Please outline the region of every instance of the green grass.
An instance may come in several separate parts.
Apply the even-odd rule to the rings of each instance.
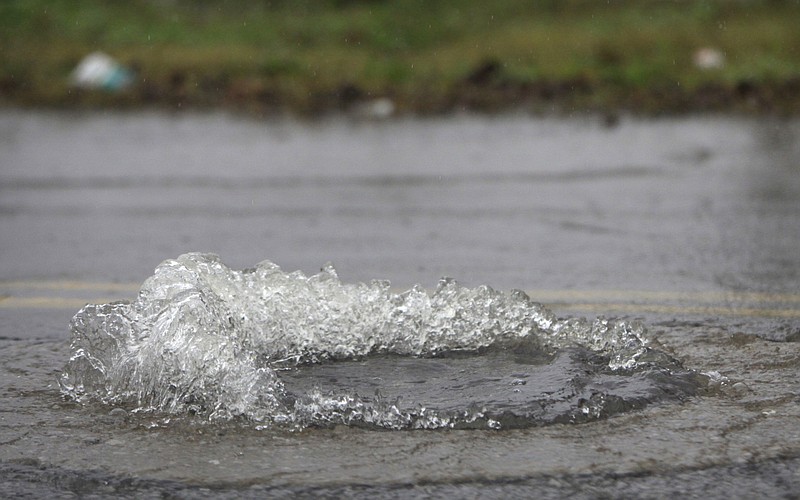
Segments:
[[[343,88],[356,97],[391,96],[402,110],[430,113],[465,106],[489,110],[518,105],[547,106],[553,103],[578,108],[674,109],[676,102],[688,107],[705,105],[697,97],[710,89],[745,106],[754,104],[742,95],[742,89],[756,89],[762,104],[800,112],[800,16],[799,0],[683,1],[625,1],[567,0],[563,1],[381,0],[194,0],[6,0],[0,4],[0,99],[8,103],[58,106],[155,104],[197,106],[236,106],[255,109],[286,109],[308,114],[345,105]],[[138,84],[132,91],[118,95],[76,91],[68,86],[68,74],[84,55],[99,49],[138,69]],[[725,53],[726,66],[712,70],[696,69],[691,56],[700,47],[714,47]],[[489,68],[480,79],[475,71]]]

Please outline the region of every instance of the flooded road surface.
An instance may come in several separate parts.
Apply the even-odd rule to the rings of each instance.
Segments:
[[[290,494],[384,498],[455,495],[461,497],[655,497],[676,494],[688,497],[791,496],[800,488],[800,121],[720,117],[623,121],[609,129],[594,118],[468,117],[371,123],[339,119],[313,123],[247,121],[223,115],[73,114],[0,112],[0,424],[0,496],[99,495],[107,496],[258,497]],[[91,401],[83,406],[62,398],[56,381],[70,355],[68,322],[83,304],[135,299],[139,287],[161,261],[191,251],[217,252],[232,269],[245,269],[265,259],[312,276],[331,260],[344,284],[387,278],[396,290],[418,283],[432,291],[441,276],[452,276],[470,288],[486,284],[498,290],[521,289],[563,318],[600,315],[644,322],[652,346],[709,380],[707,390],[678,395],[584,423],[552,423],[515,429],[382,431],[356,426],[312,426],[301,430],[261,429],[241,420],[207,423],[190,415],[141,414]],[[406,399],[437,393],[435,374],[446,374],[452,385],[460,369],[492,381],[492,356],[454,360],[366,359],[359,365],[321,365],[311,376],[371,391],[381,374],[399,370],[392,382]],[[293,390],[309,383],[304,371],[286,378]],[[497,359],[498,370],[516,373],[507,359]],[[427,378],[415,393],[413,373]],[[474,383],[469,398],[482,396]]]

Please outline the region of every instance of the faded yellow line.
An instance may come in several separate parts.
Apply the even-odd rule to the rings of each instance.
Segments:
[[[527,290],[526,294],[535,300],[550,302],[562,301],[631,300],[666,301],[685,300],[695,302],[725,302],[729,301],[748,302],[795,303],[800,303],[800,294],[749,292],[691,292],[624,290]]]
[[[755,307],[694,306],[687,306],[647,304],[601,303],[576,303],[562,304],[553,304],[549,306],[556,310],[584,311],[596,313],[600,312],[649,313],[663,314],[692,315],[733,316],[756,317],[793,318],[800,318],[800,309],[761,308]]]
[[[112,302],[119,299],[110,299],[106,298],[96,299],[85,299],[58,297],[0,297],[0,309],[23,309],[30,308],[53,309],[79,309],[85,305],[90,303],[95,304],[102,304]]]
[[[139,291],[141,284],[131,283],[99,282],[71,281],[0,281],[0,288],[5,289],[13,289],[18,290],[22,289],[45,290],[95,290],[118,291]]]
[[[542,302],[585,302],[608,301],[621,302],[642,300],[643,301],[683,301],[711,303],[743,302],[758,303],[783,303],[787,304],[800,303],[800,294],[789,293],[716,291],[702,292],[628,290],[613,289],[603,290],[582,290],[530,289],[525,292],[534,300]],[[31,281],[0,281],[0,289],[9,290],[52,290],[56,291],[93,290],[128,292],[136,292],[141,288],[141,283],[96,282],[72,280],[50,281]],[[400,293],[405,290],[396,289],[396,293]]]
[[[599,313],[646,313],[665,314],[796,318],[800,317],[800,310],[792,305],[800,302],[800,294],[745,292],[693,292],[626,290],[565,290],[544,289],[525,291],[534,300],[549,304],[557,310],[580,311]],[[32,290],[61,292],[78,291],[137,292],[141,285],[136,283],[95,282],[72,280],[46,281],[0,281],[0,289],[8,292],[0,295],[0,308],[7,309],[24,308],[77,309],[88,303],[107,303],[117,299],[102,298],[96,299],[56,296],[35,296],[19,297],[17,293]],[[691,305],[668,304],[664,302],[691,302]],[[732,303],[744,303],[748,306],[725,305]],[[774,307],[783,304],[790,307]],[[404,290],[395,290],[398,294]],[[643,301],[647,303],[630,303]]]
[[[709,305],[689,306],[654,304],[636,304],[599,302],[579,302],[577,303],[549,303],[548,306],[558,311],[572,311],[610,314],[611,313],[642,314],[646,313],[657,314],[694,315],[729,316],[787,318],[800,318],[800,309],[792,309],[749,307],[729,307]],[[41,308],[48,309],[79,309],[88,303],[99,304],[109,303],[115,300],[107,298],[87,299],[60,297],[20,297],[0,296],[0,308],[7,309]]]

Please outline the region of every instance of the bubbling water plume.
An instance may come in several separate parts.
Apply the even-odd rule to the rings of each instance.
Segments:
[[[192,253],[161,263],[132,302],[85,306],[72,319],[72,354],[59,381],[63,393],[74,400],[133,405],[140,410],[201,415],[214,421],[242,417],[267,425],[288,423],[303,426],[335,421],[360,421],[390,428],[441,427],[478,420],[492,426],[479,412],[439,414],[429,409],[403,410],[381,401],[365,403],[357,394],[327,394],[314,389],[298,394],[287,390],[280,371],[332,361],[353,360],[383,355],[424,358],[512,346],[524,342],[535,351],[552,354],[573,346],[602,356],[606,371],[623,373],[638,369],[649,347],[641,324],[606,320],[558,319],[552,312],[520,291],[500,292],[486,286],[468,288],[444,278],[431,294],[419,286],[397,294],[386,280],[354,284],[342,283],[330,263],[312,277],[299,272],[286,273],[269,260],[243,271],[231,270],[216,255]]]

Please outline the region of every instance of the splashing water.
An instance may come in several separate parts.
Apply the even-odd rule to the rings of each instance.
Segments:
[[[675,360],[647,346],[643,325],[599,318],[593,322],[573,318],[562,320],[520,291],[501,293],[488,287],[468,288],[444,278],[432,294],[418,286],[396,294],[387,281],[353,284],[342,284],[331,264],[310,278],[300,272],[286,273],[268,260],[242,272],[229,269],[216,255],[193,253],[163,262],[145,282],[134,302],[84,306],[72,319],[72,354],[59,381],[63,393],[74,400],[133,405],[140,410],[182,414],[198,414],[211,420],[243,417],[264,425],[308,426],[340,423],[388,428],[517,427],[558,421],[577,422],[639,407],[661,395],[690,395],[697,387],[695,373],[683,370]],[[626,397],[614,393],[624,387]]]

